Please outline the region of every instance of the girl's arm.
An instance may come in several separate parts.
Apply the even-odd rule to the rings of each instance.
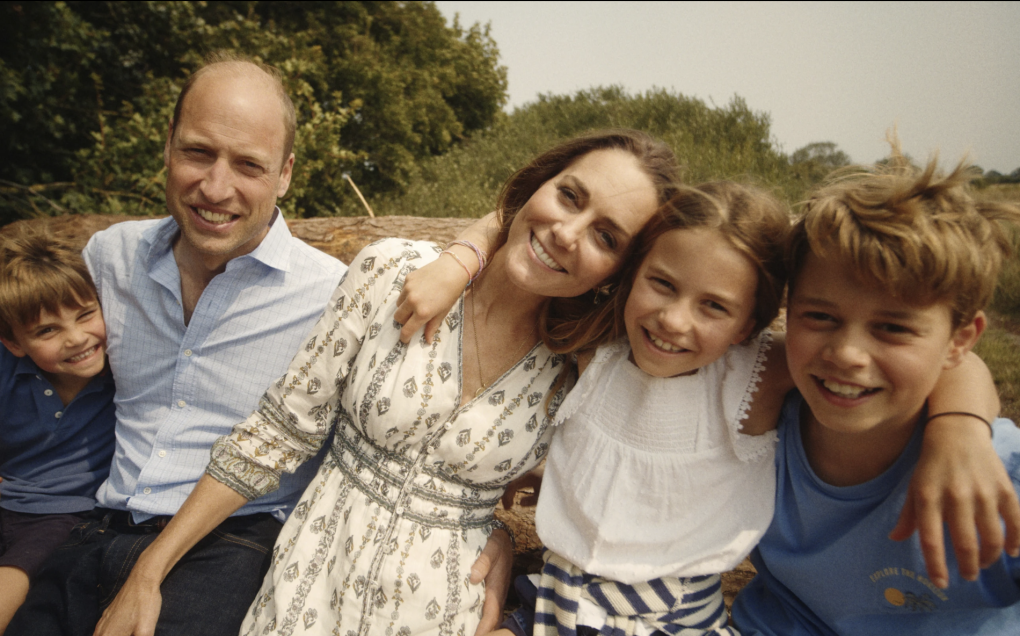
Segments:
[[[405,344],[409,343],[412,336],[424,325],[424,338],[430,341],[472,277],[478,273],[478,259],[473,250],[462,245],[452,245],[444,250],[457,254],[457,259],[446,253],[428,265],[407,274],[403,288],[398,298],[394,319],[402,325],[400,340]],[[499,234],[499,228],[494,211],[474,223],[458,236],[458,240],[470,241],[491,256]]]
[[[929,578],[941,588],[949,583],[944,551],[943,522],[948,524],[961,575],[968,580],[975,580],[981,567],[986,567],[996,560],[1004,547],[1012,556],[1020,552],[1020,507],[1011,481],[991,442],[989,427],[977,418],[968,416],[940,416],[927,425],[922,450],[899,521],[889,538],[900,540],[905,539],[918,529]],[[977,355],[969,352],[961,365],[943,372],[928,402],[929,414],[956,412],[973,413],[990,422],[999,414],[999,400],[990,372]],[[999,517],[1005,522],[1005,539]]]
[[[760,380],[747,416],[741,423],[741,433],[748,435],[761,435],[776,428],[786,394],[795,387],[787,367],[785,345],[785,332],[772,333],[772,343],[764,363],[764,369],[760,375]]]

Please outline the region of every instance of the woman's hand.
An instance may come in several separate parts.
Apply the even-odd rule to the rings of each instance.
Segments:
[[[167,526],[138,559],[125,583],[112,603],[108,606],[96,627],[95,636],[150,636],[154,634],[162,603],[160,585],[175,564],[198,542],[247,502],[246,498],[205,473]]]
[[[514,553],[512,543],[508,534],[503,529],[494,529],[490,535],[482,553],[472,566],[470,581],[473,585],[485,581],[485,597],[483,603],[483,613],[474,636],[480,636],[493,631],[502,623],[504,607],[511,580],[511,573]]]
[[[104,612],[94,631],[94,636],[150,636],[154,634],[162,603],[159,580],[146,579],[140,573],[144,568],[140,560],[112,603]]]

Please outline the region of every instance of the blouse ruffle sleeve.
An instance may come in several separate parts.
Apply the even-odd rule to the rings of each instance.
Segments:
[[[276,490],[282,472],[291,472],[318,452],[329,434],[348,375],[368,333],[372,318],[392,288],[402,286],[406,273],[415,267],[407,262],[421,251],[438,249],[432,243],[387,239],[369,245],[358,254],[338,286],[324,312],[293,359],[285,374],[264,393],[256,409],[248,419],[236,425],[231,433],[218,439],[213,446],[206,473],[251,500]]]
[[[778,439],[777,434],[774,430],[758,436],[746,435],[741,432],[742,423],[748,416],[765,367],[768,352],[772,345],[772,333],[766,330],[746,344],[731,347],[724,357],[725,365],[721,367],[726,375],[726,380],[723,384],[722,406],[725,419],[732,442],[734,451],[739,459],[746,462],[755,460],[773,451]]]

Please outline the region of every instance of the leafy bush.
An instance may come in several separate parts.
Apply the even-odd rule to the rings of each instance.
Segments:
[[[739,96],[723,107],[712,107],[697,99],[661,89],[631,96],[620,87],[604,87],[581,91],[571,96],[542,95],[538,100],[520,108],[446,154],[423,161],[418,172],[402,194],[376,196],[373,205],[377,213],[428,216],[479,216],[492,209],[500,186],[517,169],[525,165],[535,155],[558,142],[593,129],[617,127],[639,128],[662,139],[672,147],[684,166],[684,180],[694,183],[715,178],[745,178],[775,189],[786,198],[798,197],[804,187],[795,177],[787,158],[777,149],[771,137],[769,115],[751,110]]]
[[[292,188],[280,205],[289,215],[310,216],[337,213],[353,194],[340,177],[349,171],[358,183],[375,192],[398,191],[417,170],[417,161],[446,151],[461,138],[493,123],[506,99],[506,69],[498,65],[498,51],[486,28],[450,26],[431,2],[160,2],[8,2],[0,5],[0,151],[6,159],[0,166],[0,224],[24,217],[65,212],[153,214],[164,212],[161,156],[169,115],[184,80],[208,52],[220,49],[236,50],[282,68],[298,111],[297,162]]]

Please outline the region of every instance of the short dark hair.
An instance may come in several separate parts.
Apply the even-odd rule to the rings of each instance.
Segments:
[[[0,336],[9,340],[14,340],[13,328],[30,325],[38,320],[43,309],[55,314],[63,307],[80,308],[83,304],[97,299],[96,289],[77,245],[68,240],[55,236],[45,229],[39,229],[26,222],[19,222],[9,227],[0,238]]]

